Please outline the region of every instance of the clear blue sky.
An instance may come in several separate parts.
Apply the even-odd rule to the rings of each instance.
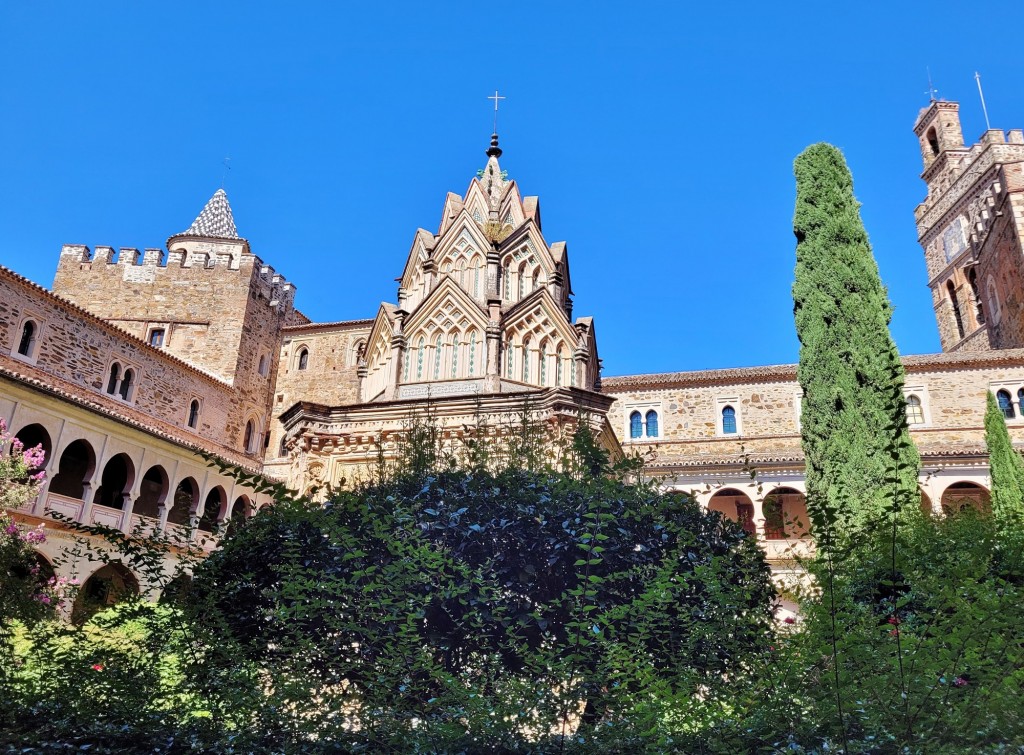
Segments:
[[[938,342],[912,210],[925,194],[912,122],[927,99],[926,65],[942,98],[960,100],[965,137],[974,142],[985,127],[972,74],[981,71],[993,127],[1024,127],[1024,67],[1013,17],[952,2],[818,3],[663,3],[126,3],[3,3],[0,7],[0,263],[49,286],[62,242],[152,248],[187,227],[221,181],[223,157],[232,158],[226,186],[240,231],[256,253],[298,286],[298,306],[316,321],[373,317],[381,300],[395,301],[395,286],[417,226],[436,231],[446,191],[462,192],[485,161],[494,88],[507,95],[500,118],[502,165],[527,195],[540,195],[547,240],[569,243],[577,315],[594,315],[606,375],[789,362],[798,358],[789,298],[794,264],[792,159],[808,144],[825,139],[845,150],[884,280],[895,304],[894,335],[903,353],[935,352]]]

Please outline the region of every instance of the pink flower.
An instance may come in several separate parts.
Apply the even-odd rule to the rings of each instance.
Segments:
[[[105,669],[104,668],[103,664],[97,663],[91,666],[92,669],[96,671],[102,671]]]
[[[964,687],[968,685],[970,681],[961,676],[957,676],[953,682],[954,687]]]
[[[889,624],[894,625],[898,625],[900,624],[900,620],[896,616],[892,616],[887,620]]]
[[[898,637],[900,633],[898,629],[894,629],[889,632],[890,637]]]
[[[796,623],[796,620],[792,617],[788,616],[783,619],[783,623],[791,625]]]
[[[51,601],[50,595],[43,594],[39,594],[35,596],[37,601],[45,605],[49,605]]]

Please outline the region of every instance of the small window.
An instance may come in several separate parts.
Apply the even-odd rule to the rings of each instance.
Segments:
[[[300,350],[298,360],[298,370],[306,370],[308,365],[308,350],[304,348]]]
[[[265,377],[267,375],[268,365],[268,360],[266,355],[261,355],[259,359],[258,368],[258,372],[260,375]]]
[[[630,437],[635,439],[642,437],[642,417],[640,411],[633,411],[630,416]]]
[[[197,426],[200,407],[200,403],[197,399],[193,399],[190,404],[188,419],[188,427],[195,429]]]
[[[244,441],[243,445],[246,452],[250,454],[253,450],[253,446],[254,426],[252,421],[248,421],[245,426]]]
[[[106,392],[111,395],[114,395],[117,389],[118,383],[120,376],[120,364],[116,362],[111,365]]]
[[[646,415],[646,437],[658,437],[659,432],[658,423],[658,413],[654,410],[649,410]]]
[[[723,434],[737,434],[736,414],[735,409],[731,406],[725,406],[722,410],[721,414],[722,418],[722,430]]]
[[[927,133],[927,141],[933,157],[938,155],[940,152],[940,147],[935,127],[931,127]]]
[[[906,400],[907,421],[909,425],[913,425],[924,424],[925,420],[921,399],[916,395],[909,395]]]
[[[150,331],[149,338],[149,344],[154,347],[162,347],[164,343],[165,331],[163,328],[158,328]]]
[[[120,384],[119,395],[123,400],[128,401],[131,395],[133,385],[134,373],[133,369],[126,369]]]
[[[29,320],[24,323],[17,353],[27,357],[33,357],[35,349],[36,337],[38,328],[35,322]]]
[[[1011,419],[1015,418],[1015,412],[1011,396],[1006,390],[999,390],[996,395],[997,401],[1000,409],[1006,419]]]
[[[283,457],[287,456],[287,446],[286,448],[287,437],[282,437],[279,444],[278,451],[278,457]]]

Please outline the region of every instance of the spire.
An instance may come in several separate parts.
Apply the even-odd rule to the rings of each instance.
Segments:
[[[188,229],[179,235],[227,239],[239,239],[230,205],[224,189],[218,189],[207,203],[199,215]]]

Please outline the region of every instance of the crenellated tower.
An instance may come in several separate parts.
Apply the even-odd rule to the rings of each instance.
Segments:
[[[918,115],[914,129],[919,141],[924,167],[922,177],[928,188],[928,196],[915,210],[919,240],[924,250],[930,287],[943,351],[978,351],[1024,347],[1024,143],[1024,131],[988,129],[978,142],[967,148],[962,137],[958,102],[934,101]]]
[[[161,248],[115,250],[101,245],[93,251],[82,245],[63,246],[52,290],[107,321],[235,387],[239,426],[252,422],[250,450],[255,451],[265,430],[279,357],[282,327],[304,320],[294,309],[294,286],[251,252],[248,241],[238,235],[226,192],[217,190],[188,229],[167,239],[165,253]]]

